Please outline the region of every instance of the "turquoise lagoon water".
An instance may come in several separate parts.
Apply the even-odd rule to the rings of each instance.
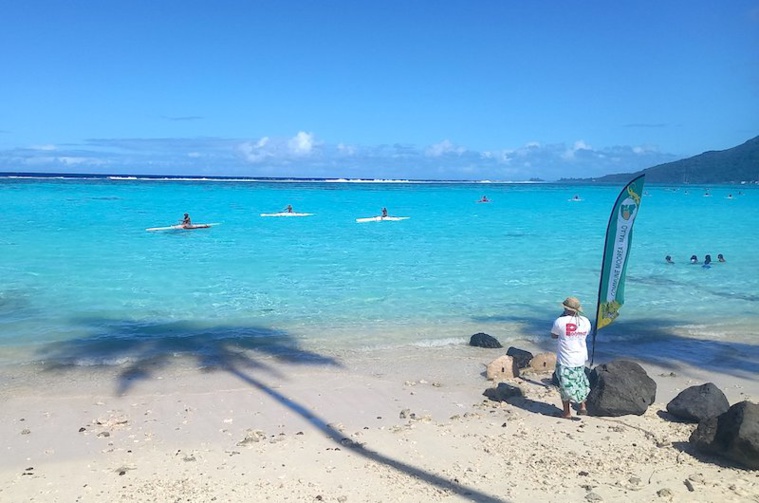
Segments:
[[[254,181],[0,178],[3,230],[0,241],[0,365],[47,363],[114,365],[165,356],[218,351],[219,345],[306,358],[318,355],[415,345],[442,346],[465,344],[474,332],[488,332],[506,345],[517,339],[544,341],[559,304],[568,294],[580,297],[588,313],[594,314],[606,223],[621,186],[569,186],[558,184],[290,182]],[[727,354],[758,360],[756,347],[759,316],[759,231],[759,190],[750,186],[718,187],[681,187],[647,186],[635,229],[624,304],[619,320],[598,333],[600,347],[620,347],[703,363]],[[175,224],[188,211],[195,223],[220,222],[220,226],[196,231],[146,232],[145,228]],[[688,264],[689,256],[723,253],[728,261],[708,268]],[[356,218],[377,215],[384,206],[393,215],[412,217],[406,221],[357,223]],[[279,211],[288,204],[313,216],[298,218],[261,218],[259,214]],[[664,255],[671,255],[677,264],[665,265]],[[491,203],[477,203],[484,194]],[[745,369],[757,371],[756,361]]]

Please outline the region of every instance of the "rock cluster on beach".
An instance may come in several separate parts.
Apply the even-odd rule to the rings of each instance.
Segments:
[[[725,458],[751,469],[759,469],[759,405],[747,401],[739,402],[731,407],[724,393],[712,383],[686,388],[667,404],[667,411],[674,419],[699,424],[689,438],[689,442],[700,452]],[[657,384],[639,363],[627,360],[615,360],[587,371],[591,388],[587,401],[587,408],[590,416],[603,417],[643,416],[656,399]],[[486,389],[483,394],[492,401],[508,403],[523,407],[529,406],[530,400],[521,385],[503,381],[519,378],[521,369],[544,374],[541,384],[550,383],[557,386],[555,375],[549,380],[547,376],[554,366],[532,365],[532,353],[510,346],[506,354],[498,357],[487,365],[486,375],[489,380],[496,381],[495,386]]]

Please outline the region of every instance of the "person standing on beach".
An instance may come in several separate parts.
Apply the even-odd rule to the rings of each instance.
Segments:
[[[562,417],[567,419],[571,418],[571,403],[578,404],[578,415],[586,415],[587,411],[585,401],[590,391],[589,381],[585,373],[585,364],[588,358],[586,339],[591,330],[590,321],[583,315],[580,300],[574,297],[567,297],[562,304],[564,310],[561,316],[554,321],[551,331],[552,338],[558,340],[556,373],[559,383],[559,390],[563,407]]]

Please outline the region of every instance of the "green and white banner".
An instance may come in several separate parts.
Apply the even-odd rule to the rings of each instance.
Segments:
[[[595,343],[595,332],[611,323],[618,317],[620,308],[624,303],[624,293],[625,279],[633,232],[633,226],[640,207],[645,175],[641,175],[629,183],[621,192],[613,208],[607,229],[599,290],[595,329],[593,333]]]

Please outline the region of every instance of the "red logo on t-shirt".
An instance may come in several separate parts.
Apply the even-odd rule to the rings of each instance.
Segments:
[[[578,328],[576,324],[571,323],[567,323],[566,326],[566,331],[567,335],[570,335],[574,333],[577,329]]]

